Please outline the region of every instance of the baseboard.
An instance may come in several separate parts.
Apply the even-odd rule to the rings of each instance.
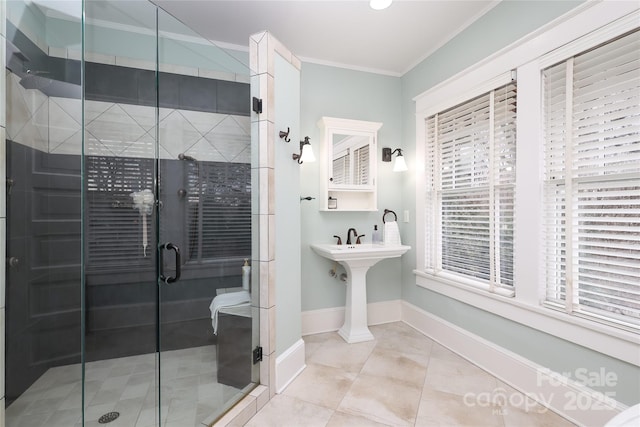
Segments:
[[[344,315],[345,311],[344,307],[336,307],[332,308],[307,311],[301,312],[301,330],[302,336],[329,332],[338,330],[344,322]]]
[[[300,339],[275,359],[275,371],[276,393],[280,393],[306,368],[305,359],[305,345],[303,340]]]
[[[401,320],[435,341],[460,355],[512,387],[537,401],[541,404],[577,424],[587,426],[602,426],[613,417],[624,410],[626,406],[615,400],[614,396],[607,396],[522,357],[419,308],[403,300],[401,306]],[[495,390],[495,400],[508,401],[509,395],[503,390]]]
[[[302,336],[334,331],[339,329],[344,323],[345,307],[336,307],[332,308],[306,311],[302,312]],[[400,321],[402,310],[401,299],[372,303],[367,304],[367,316],[369,325],[374,325]]]

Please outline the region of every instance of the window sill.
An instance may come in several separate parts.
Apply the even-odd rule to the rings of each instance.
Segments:
[[[543,332],[588,348],[635,365],[640,367],[640,354],[637,349],[639,338],[637,334],[612,327],[518,300],[517,296],[512,298],[490,293],[455,280],[426,273],[415,269],[416,285],[480,309]]]

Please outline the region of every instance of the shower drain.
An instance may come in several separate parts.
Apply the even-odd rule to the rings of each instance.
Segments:
[[[98,421],[100,424],[104,424],[109,423],[115,420],[120,416],[119,412],[110,412],[101,416]]]

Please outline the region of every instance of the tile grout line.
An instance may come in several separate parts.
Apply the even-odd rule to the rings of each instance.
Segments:
[[[413,425],[416,426],[418,421],[418,417],[420,412],[420,408],[422,403],[422,399],[427,383],[429,368],[431,361],[433,342],[432,342],[429,348],[429,356],[427,362],[425,373],[425,377],[423,381],[422,387],[420,392],[420,396]]]

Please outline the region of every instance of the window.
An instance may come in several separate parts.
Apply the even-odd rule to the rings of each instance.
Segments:
[[[225,258],[242,257],[251,258],[251,165],[244,163],[210,162],[201,161],[190,165],[188,177],[188,210],[187,214],[189,257],[190,263]]]
[[[353,135],[333,134],[332,173],[331,182],[332,186],[340,185],[349,186],[357,185],[355,186],[371,185],[370,174],[370,155],[369,148],[371,144],[371,138],[367,135]]]
[[[513,294],[513,241],[516,119],[516,83],[513,82],[426,118],[426,209],[427,229],[425,257],[427,271],[433,274],[449,274],[465,279],[469,283],[497,293]]]
[[[637,363],[638,315],[640,308],[640,176],[640,69],[638,65],[640,8],[628,2],[584,3],[584,9],[516,42],[511,46],[432,87],[415,98],[416,106],[416,286],[630,363]],[[509,286],[498,287],[495,294],[478,289],[478,283],[487,288],[485,280],[445,270],[437,264],[442,262],[442,233],[441,202],[434,191],[444,170],[438,170],[432,140],[436,132],[427,128],[429,118],[437,125],[440,116],[508,83],[515,66],[517,73],[517,135],[515,139],[517,156],[513,219],[513,298],[503,298],[500,293],[510,290]]]
[[[178,195],[178,191],[166,191],[163,197],[164,206],[161,216],[162,237],[178,244],[189,267],[203,262],[233,258],[251,258],[251,167],[246,163],[214,162],[186,162],[170,160],[161,160],[161,168],[181,189],[186,186],[187,203]],[[154,268],[156,216],[153,209],[143,216],[133,203],[131,193],[154,189],[155,169],[155,159],[103,156],[85,156],[87,207],[86,223],[87,243],[87,269],[92,272],[107,270],[132,271],[142,268]],[[186,180],[184,184],[170,174],[187,166]],[[145,251],[144,245],[145,237],[147,246]]]
[[[640,31],[635,31],[543,70],[544,105],[544,208],[546,287],[545,303],[549,306],[562,309],[569,313],[633,328],[640,327],[640,41]]]

